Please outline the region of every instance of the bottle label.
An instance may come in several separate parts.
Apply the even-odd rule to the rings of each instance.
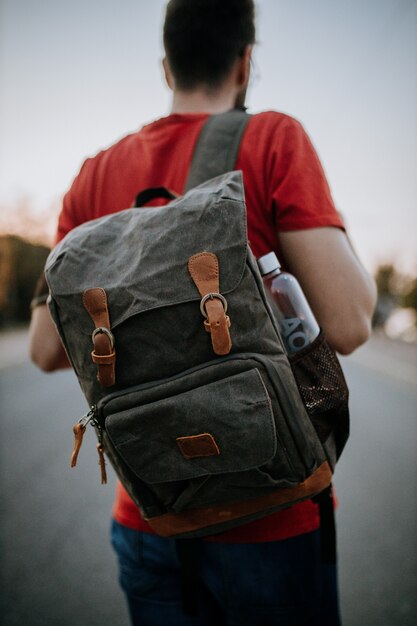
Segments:
[[[303,326],[301,320],[296,317],[292,318],[284,318],[279,321],[281,331],[289,353],[293,353],[299,351],[309,344],[310,342],[308,335],[303,330]]]

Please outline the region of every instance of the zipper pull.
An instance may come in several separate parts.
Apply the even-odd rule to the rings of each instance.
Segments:
[[[95,407],[92,406],[88,412],[75,424],[73,428],[74,438],[74,444],[73,451],[71,457],[70,464],[71,468],[75,467],[77,462],[78,455],[82,444],[85,431],[88,424],[93,418],[95,413]]]
[[[104,454],[103,446],[101,442],[98,442],[96,447],[97,447],[98,454],[99,458],[99,464],[101,472],[101,484],[107,484],[106,464]]]

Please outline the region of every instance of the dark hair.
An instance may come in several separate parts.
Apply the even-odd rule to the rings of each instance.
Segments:
[[[253,0],[169,0],[167,7],[163,31],[164,45],[169,65],[177,86],[184,90],[189,90],[203,84],[210,88],[217,88],[227,75],[237,57],[243,54],[246,46],[255,43],[255,12]]]

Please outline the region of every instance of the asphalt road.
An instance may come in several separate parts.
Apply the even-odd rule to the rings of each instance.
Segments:
[[[3,626],[128,626],[123,597],[118,588],[115,561],[108,539],[114,479],[106,487],[100,484],[93,431],[87,433],[77,469],[69,470],[69,457],[72,446],[72,424],[84,413],[85,403],[72,372],[44,375],[25,361],[26,335],[17,333],[13,338],[0,337],[0,481],[2,497],[0,514],[1,566],[1,589],[0,621]],[[417,624],[417,457],[416,453],[417,431],[417,365],[415,350],[375,339],[371,344],[343,362],[351,390],[352,436],[336,471],[335,482],[340,504],[337,514],[342,608],[345,626],[411,626]]]

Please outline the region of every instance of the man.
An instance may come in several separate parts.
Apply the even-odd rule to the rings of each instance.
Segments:
[[[126,592],[133,624],[213,624],[247,625],[292,624],[339,624],[335,568],[321,565],[319,553],[319,524],[317,508],[310,500],[202,542],[198,570],[200,582],[197,617],[184,616],[181,605],[179,564],[174,542],[154,535],[120,484],[114,508],[113,543],[119,556],[121,584]],[[171,114],[124,138],[85,163],[64,199],[58,227],[58,240],[81,222],[129,207],[140,189],[163,186],[182,193],[195,144],[207,116],[244,105],[255,33],[253,0],[171,0],[167,7],[164,30],[166,80],[173,93]],[[252,116],[245,132],[235,168],[243,171],[247,206],[249,241],[256,257],[275,249],[283,263],[299,280],[319,322],[332,346],[340,353],[348,354],[368,338],[375,299],[375,286],[354,253],[334,205],[316,153],[300,124],[290,117],[273,111]],[[31,328],[31,354],[34,361],[47,372],[65,366],[66,358],[46,308],[39,299],[33,312]]]

